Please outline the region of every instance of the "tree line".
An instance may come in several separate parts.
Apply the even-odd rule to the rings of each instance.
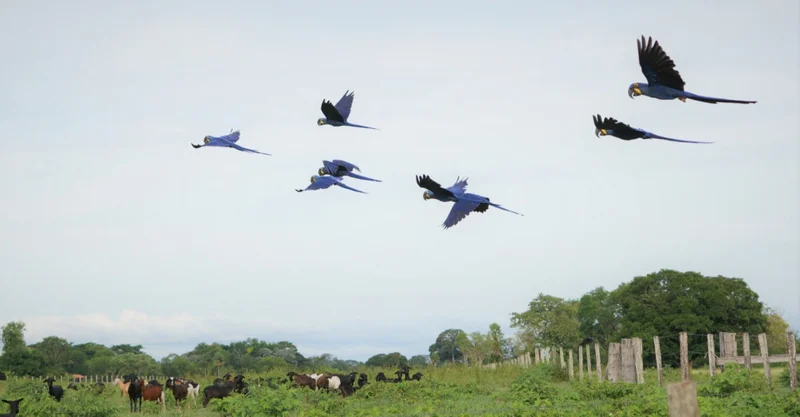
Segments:
[[[617,342],[623,338],[638,337],[651,340],[653,336],[659,336],[665,364],[679,366],[679,332],[685,332],[698,336],[689,339],[690,360],[700,365],[707,363],[707,342],[705,335],[709,333],[730,332],[767,333],[770,354],[787,353],[786,333],[790,327],[778,312],[764,305],[743,279],[719,276],[711,277],[696,273],[663,269],[657,272],[637,277],[611,291],[598,287],[574,299],[566,299],[541,293],[529,303],[527,311],[511,313],[511,327],[518,331],[513,338],[503,338],[499,325],[494,324],[487,335],[476,332],[469,334],[460,329],[448,329],[440,333],[429,349],[430,357],[434,363],[456,362],[474,364],[498,362],[528,352],[532,354],[536,348],[562,347],[575,349],[586,340],[597,341],[605,352],[609,342]],[[643,358],[647,366],[655,366],[655,357],[653,343],[643,343]]]
[[[665,364],[678,365],[678,334],[682,332],[698,335],[722,332],[767,333],[771,354],[787,353],[785,335],[789,326],[779,313],[764,305],[757,294],[741,278],[710,277],[694,272],[682,272],[664,269],[644,276],[639,276],[611,291],[598,287],[575,299],[566,299],[541,293],[529,303],[527,311],[511,313],[511,326],[518,332],[512,337],[505,337],[499,324],[493,322],[486,333],[475,331],[467,333],[461,329],[446,329],[439,334],[426,355],[415,355],[410,359],[398,352],[375,354],[364,363],[352,360],[341,360],[330,354],[308,357],[301,355],[294,344],[288,341],[270,342],[252,338],[228,344],[200,343],[191,351],[180,355],[172,353],[158,361],[143,352],[141,345],[116,345],[108,347],[97,343],[73,344],[60,337],[50,336],[35,344],[27,345],[24,340],[24,322],[11,322],[2,327],[3,354],[0,358],[0,369],[20,375],[91,374],[113,374],[132,373],[157,375],[218,374],[227,370],[262,372],[277,368],[292,368],[349,370],[362,365],[380,367],[423,366],[450,363],[483,364],[497,362],[543,347],[575,348],[588,338],[600,343],[603,349],[622,338],[659,336]],[[689,338],[690,359],[697,364],[707,363],[705,337]],[[648,366],[655,362],[652,343],[643,343],[643,359]]]

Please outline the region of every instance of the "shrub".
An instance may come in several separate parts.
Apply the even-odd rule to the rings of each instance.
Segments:
[[[698,395],[713,396],[728,396],[735,392],[747,391],[748,392],[763,392],[768,390],[768,386],[764,378],[750,372],[736,363],[728,363],[722,373],[713,377],[708,384],[701,385],[698,389]]]

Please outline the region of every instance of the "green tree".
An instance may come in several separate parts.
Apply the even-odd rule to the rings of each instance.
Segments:
[[[431,362],[429,355],[414,355],[409,359],[408,364],[410,367],[417,368],[427,367]]]
[[[54,336],[50,336],[45,338],[40,342],[30,346],[40,353],[43,358],[45,368],[48,374],[62,374],[70,364],[70,355],[72,347],[70,343],[65,339]]]
[[[375,355],[374,355],[368,359],[365,363],[366,366],[375,367],[384,367],[386,354],[380,353]]]
[[[487,339],[489,351],[489,355],[487,359],[489,363],[499,362],[505,359],[508,348],[509,340],[506,339],[499,324],[497,323],[492,323],[489,328],[489,332],[487,334]]]
[[[575,300],[565,300],[561,298],[547,295],[540,293],[535,299],[530,302],[528,310],[521,313],[512,313],[511,327],[518,328],[534,339],[537,346],[547,347],[565,346],[563,347],[577,346],[581,340],[577,315],[579,302]]]
[[[3,354],[0,358],[0,369],[10,371],[17,375],[23,376],[26,375],[39,377],[45,375],[46,371],[44,365],[44,359],[40,353],[33,349],[15,349]]]
[[[14,321],[6,324],[2,329],[3,353],[6,353],[14,351],[25,350],[27,347],[24,340],[25,324],[21,321]]]
[[[703,335],[708,333],[731,332],[757,334],[765,331],[766,319],[763,313],[763,305],[756,294],[741,278],[707,277],[695,272],[680,272],[672,270],[663,270],[644,276],[635,277],[631,282],[620,285],[611,295],[618,307],[620,315],[620,326],[619,337],[639,337],[648,340],[657,335],[661,336],[661,352],[679,352],[677,335],[681,332]],[[689,356],[696,363],[705,363],[704,355],[707,350],[706,337],[689,337]],[[649,364],[655,363],[652,343],[643,343],[643,359]],[[676,367],[679,363],[677,355],[671,360],[665,357]]]
[[[580,300],[577,315],[580,333],[584,337],[590,337],[604,345],[613,339],[620,327],[620,318],[617,312],[617,306],[612,299],[611,294],[602,287],[598,287],[582,296]]]
[[[436,340],[436,342],[429,347],[429,351],[431,354],[436,353],[442,361],[450,360],[453,363],[463,358],[463,354],[459,348],[457,341],[460,335],[465,335],[464,331],[460,329],[447,329],[439,334]]]
[[[143,347],[140,345],[120,344],[122,345],[115,345],[110,348],[114,353],[119,355],[128,353],[137,354],[142,354]]]
[[[194,364],[189,359],[184,356],[178,355],[173,353],[165,357],[160,361],[161,369],[166,376],[176,376],[181,377],[194,372],[195,368]]]
[[[765,332],[767,336],[767,344],[770,354],[783,354],[788,353],[788,348],[786,334],[789,330],[789,325],[783,318],[780,312],[765,306],[764,313],[766,320],[766,328]]]
[[[469,336],[463,333],[459,334],[457,340],[458,346],[468,363],[472,365],[479,365],[484,363],[486,358],[491,354],[491,345],[486,335],[485,335],[480,332],[472,332]]]

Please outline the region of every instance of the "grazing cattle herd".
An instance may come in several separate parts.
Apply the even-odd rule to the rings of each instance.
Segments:
[[[130,374],[115,378],[114,383],[118,388],[121,396],[128,396],[131,412],[141,411],[142,401],[151,401],[161,405],[165,409],[165,391],[170,389],[178,407],[190,396],[196,406],[201,384],[190,379],[168,376],[164,387],[155,378],[145,383],[145,379],[134,374]],[[293,387],[311,389],[315,391],[337,392],[344,397],[348,397],[369,383],[368,377],[365,373],[351,372],[347,374],[324,373],[300,374],[293,371],[286,374],[287,379],[258,377],[255,381],[260,387],[263,383],[273,388],[280,384],[289,384]],[[207,407],[211,400],[224,398],[236,393],[244,395],[249,394],[248,385],[245,381],[245,376],[240,374],[235,376],[228,373],[221,378],[216,378],[211,386],[206,386],[203,390],[203,407]],[[405,381],[420,381],[423,375],[420,371],[410,377],[410,367],[403,366],[393,374],[397,377],[390,379],[381,371],[375,377],[375,381],[386,383],[399,383]],[[64,389],[59,385],[55,385],[54,377],[49,377],[43,381],[47,386],[49,395],[60,402],[64,394]],[[19,404],[23,398],[12,401],[4,401],[11,406],[10,414],[0,414],[0,417],[16,416],[19,411]],[[106,386],[100,381],[91,386],[95,393],[101,394]],[[76,390],[89,385],[73,382],[66,388]]]

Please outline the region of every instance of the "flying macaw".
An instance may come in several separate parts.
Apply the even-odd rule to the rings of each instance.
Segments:
[[[632,99],[636,96],[643,95],[662,100],[669,100],[678,99],[685,103],[689,99],[714,104],[719,103],[732,103],[747,104],[756,103],[756,101],[747,101],[701,96],[684,90],[685,83],[677,70],[673,61],[664,51],[657,41],[653,44],[652,37],[648,37],[646,45],[644,35],[641,40],[637,39],[639,62],[642,72],[649,83],[633,82],[628,89],[628,94]]]
[[[641,129],[635,128],[620,122],[613,118],[608,117],[604,119],[599,115],[593,117],[594,123],[596,128],[595,133],[597,137],[609,135],[628,141],[636,139],[659,139],[677,142],[690,143],[709,144],[714,142],[707,142],[683,140],[665,137],[651,133]]]
[[[350,114],[354,96],[354,92],[349,92],[349,89],[338,102],[335,107],[330,101],[323,99],[321,106],[321,110],[325,117],[318,119],[317,123],[320,127],[326,124],[336,127],[341,126],[347,126],[379,130],[373,127],[364,126],[350,123],[347,121]]]
[[[326,189],[334,185],[353,191],[366,194],[368,194],[364,192],[356,189],[346,185],[339,178],[331,176],[323,176],[313,175],[310,180],[311,184],[303,190],[297,189],[294,191],[300,192],[312,190]]]
[[[344,176],[349,176],[353,178],[370,181],[383,182],[380,180],[374,179],[353,173],[353,169],[360,172],[360,167],[345,161],[335,159],[331,161],[323,160],[323,167],[319,168],[318,172],[319,176],[330,175],[341,179]]]
[[[423,200],[435,199],[444,202],[452,202],[456,203],[452,207],[447,217],[442,225],[444,230],[456,225],[468,215],[472,212],[484,213],[488,210],[489,206],[493,206],[502,210],[523,216],[524,215],[505,208],[497,204],[490,202],[489,198],[474,194],[466,193],[467,183],[467,178],[463,179],[457,178],[456,182],[450,187],[444,188],[428,176],[424,174],[421,177],[416,175],[416,181],[418,186],[427,190],[423,194]]]
[[[232,130],[228,135],[217,137],[208,135],[204,137],[204,144],[202,145],[190,144],[196,149],[207,146],[228,147],[236,149],[241,151],[262,154],[271,156],[271,154],[265,153],[255,150],[242,147],[236,143],[239,139],[241,132]]]

